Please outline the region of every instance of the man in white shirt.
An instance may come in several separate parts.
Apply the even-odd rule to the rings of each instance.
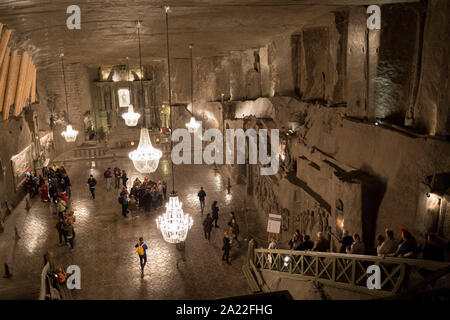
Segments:
[[[398,241],[395,241],[393,231],[389,229],[386,229],[385,232],[386,238],[383,242],[382,244],[377,247],[377,252],[378,256],[383,256],[387,254],[391,254],[396,252],[398,245]]]

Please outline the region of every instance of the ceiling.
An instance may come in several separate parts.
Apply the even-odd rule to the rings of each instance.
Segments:
[[[303,25],[316,20],[328,12],[341,9],[346,5],[380,4],[402,2],[417,2],[418,0],[253,0],[180,0],[174,1],[132,0],[0,0],[0,22],[19,32],[22,42],[32,49],[38,67],[43,68],[58,62],[59,53],[64,51],[67,61],[91,64],[115,64],[125,62],[125,57],[129,56],[132,63],[138,59],[138,45],[135,20],[142,20],[141,38],[144,61],[159,59],[166,57],[165,17],[163,7],[170,4],[169,29],[171,55],[175,57],[188,57],[189,53],[188,44],[194,43],[194,56],[212,56],[223,55],[232,50],[243,50],[263,46],[276,36],[297,30]],[[66,25],[66,19],[70,16],[66,12],[66,7],[76,3],[81,9],[81,30],[69,30]]]

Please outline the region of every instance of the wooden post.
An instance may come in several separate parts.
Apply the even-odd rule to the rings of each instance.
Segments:
[[[35,66],[34,65],[33,72],[33,76],[31,90],[31,103],[35,103],[36,101],[36,92],[37,88],[36,84],[37,78],[37,71]]]
[[[19,77],[18,79],[16,91],[14,103],[14,116],[16,116],[20,115],[22,107],[21,105],[22,99],[24,92],[26,79],[29,66],[29,56],[27,52],[24,52],[21,60],[19,72]]]
[[[18,72],[19,74],[20,57],[18,54],[18,50],[14,50],[11,57],[10,62],[10,66],[8,71],[8,75],[6,91],[5,98],[3,106],[3,120],[7,120],[9,117],[10,106],[14,103],[14,95],[16,91],[17,86]]]
[[[2,65],[2,63],[4,59],[4,57],[6,53],[7,47],[10,37],[12,31],[8,29],[3,33],[3,35],[0,41],[0,68]]]
[[[6,53],[3,66],[1,67],[0,76],[0,112],[1,112],[3,108],[3,104],[5,96],[6,87],[6,83],[8,72],[10,60],[10,48],[8,47],[6,51]]]
[[[30,93],[33,79],[34,67],[32,59],[29,59],[29,67],[25,84],[24,94],[22,98],[22,104],[21,102],[22,108],[21,106],[22,110],[25,105],[26,107],[27,100],[30,96]]]

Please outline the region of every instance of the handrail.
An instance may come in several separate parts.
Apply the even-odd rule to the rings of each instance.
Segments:
[[[249,261],[251,258],[256,269],[260,271],[275,272],[290,278],[299,279],[307,279],[326,284],[358,291],[377,296],[388,296],[396,294],[401,290],[408,287],[408,279],[411,272],[416,272],[423,277],[425,271],[434,271],[448,268],[450,263],[415,259],[391,257],[383,257],[364,255],[306,251],[299,251],[279,249],[264,249],[260,248],[249,252]],[[371,290],[367,288],[367,268],[371,265],[376,265],[380,268],[381,284],[381,289]]]

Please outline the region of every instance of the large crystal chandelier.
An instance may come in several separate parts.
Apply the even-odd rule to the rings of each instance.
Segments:
[[[135,112],[134,113],[134,108],[132,104],[131,103],[128,107],[128,111],[126,113],[122,114],[122,118],[125,120],[125,124],[128,126],[136,126],[140,117],[140,114]]]
[[[190,53],[191,76],[191,97],[192,117],[190,118],[190,122],[186,124],[186,128],[187,127],[189,132],[191,133],[195,133],[199,128],[200,127],[200,123],[196,121],[195,117],[194,116],[194,111],[193,92],[193,61],[192,54],[193,44],[189,45]]]
[[[133,162],[133,164],[137,171],[144,173],[151,173],[155,172],[158,166],[160,158],[162,157],[162,152],[159,150],[154,148],[152,145],[149,134],[148,129],[143,127],[141,128],[139,145],[137,149],[129,153],[129,157]]]
[[[169,198],[169,202],[166,206],[166,211],[163,215],[158,217],[156,221],[158,229],[160,230],[163,236],[164,240],[170,243],[179,243],[185,241],[189,230],[193,224],[193,218],[188,214],[184,213],[181,203],[175,190],[174,168],[172,160],[171,165],[172,187],[172,192]],[[169,46],[168,23],[168,14],[170,9],[167,5],[165,8],[166,22],[166,39],[167,47],[168,81],[169,103],[169,108],[172,108],[171,98],[170,55]],[[173,127],[172,117],[173,113],[170,109],[170,128],[172,133]],[[173,143],[171,138],[171,149],[172,151]]]
[[[171,243],[177,243],[185,241],[189,230],[193,224],[193,220],[191,216],[183,212],[182,208],[182,204],[179,200],[177,193],[170,195],[168,204],[166,204],[166,212],[161,216],[156,219],[157,227],[161,232],[165,241]]]
[[[67,142],[75,142],[78,134],[78,131],[73,129],[72,126],[69,121],[69,112],[67,94],[67,90],[65,74],[64,65],[64,54],[62,53],[60,54],[61,60],[63,77],[65,93],[66,112],[67,122],[68,122],[65,132],[64,130],[61,134]]]

